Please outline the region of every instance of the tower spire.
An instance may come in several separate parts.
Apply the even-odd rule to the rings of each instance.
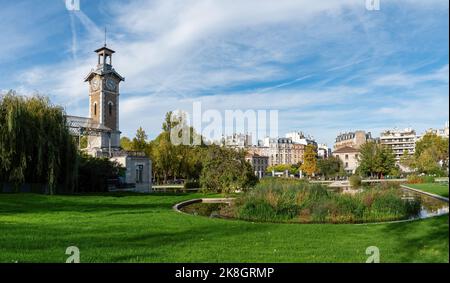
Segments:
[[[104,31],[104,45],[106,48],[107,44],[107,30],[105,26]]]

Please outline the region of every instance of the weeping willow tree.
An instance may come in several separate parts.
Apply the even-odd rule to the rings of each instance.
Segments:
[[[12,90],[0,97],[0,181],[11,182],[17,186],[24,183],[47,183],[50,195],[56,193],[56,185],[60,184],[69,191],[73,191],[76,185],[77,163],[77,151],[76,146],[67,128],[63,108],[52,105],[48,99],[40,96],[26,97],[16,95]]]

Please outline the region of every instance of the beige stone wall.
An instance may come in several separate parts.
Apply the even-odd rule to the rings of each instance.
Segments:
[[[99,122],[100,122],[100,91],[95,91],[97,92],[92,92],[90,95],[90,99],[91,103],[90,108],[90,116],[94,121]],[[97,105],[96,113],[95,111],[95,105]]]
[[[333,153],[333,156],[337,157],[343,162],[344,166],[344,170],[351,173],[355,173],[356,170],[358,166],[358,152],[349,152],[345,153]]]

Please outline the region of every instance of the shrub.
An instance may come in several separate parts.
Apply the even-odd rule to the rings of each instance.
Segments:
[[[423,179],[421,177],[414,174],[412,174],[407,177],[407,183],[410,184],[416,184],[423,183]]]
[[[197,181],[188,181],[184,183],[184,189],[193,189],[200,188],[200,183]]]
[[[85,154],[79,155],[78,181],[78,185],[75,193],[96,192],[108,192],[108,179],[117,179],[124,168],[120,166],[117,162],[113,162],[106,158],[96,158]]]
[[[423,181],[423,183],[434,183],[434,181],[435,177],[433,176],[421,176],[421,178]]]
[[[362,180],[360,176],[358,175],[353,175],[349,177],[349,182],[351,187],[356,188],[360,187],[362,183]]]

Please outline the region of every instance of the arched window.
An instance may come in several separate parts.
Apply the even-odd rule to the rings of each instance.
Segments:
[[[94,116],[98,115],[97,114],[97,103],[94,103]]]
[[[113,110],[113,104],[110,100],[108,103],[108,108],[109,114],[111,117]]]

